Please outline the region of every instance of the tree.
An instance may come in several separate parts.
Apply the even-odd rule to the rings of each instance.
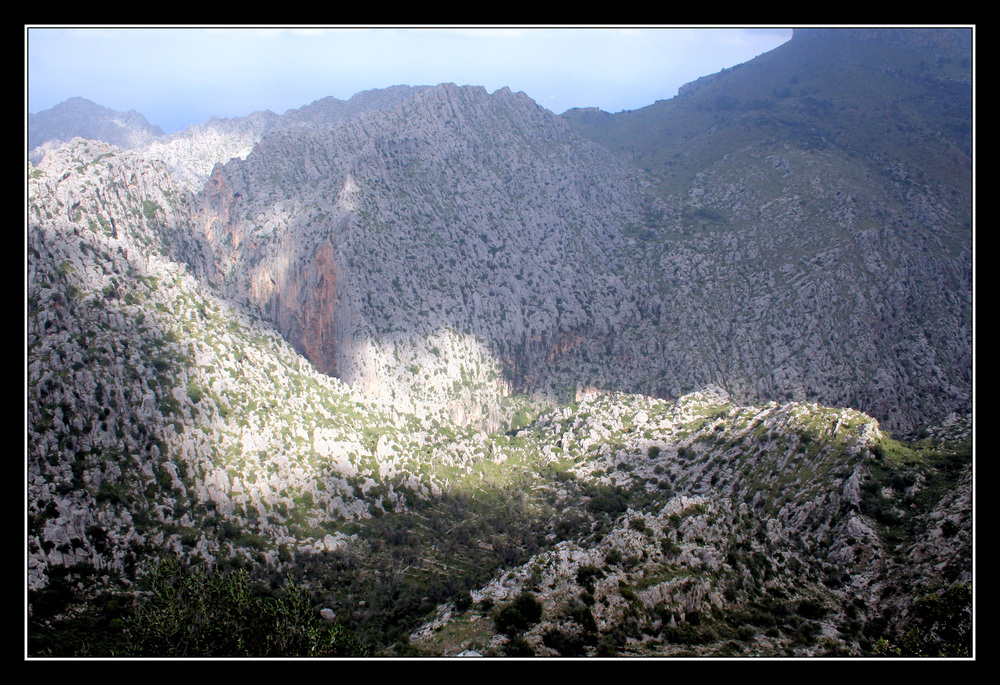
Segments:
[[[523,591],[510,603],[499,609],[494,618],[494,623],[498,632],[509,635],[515,635],[527,630],[529,626],[541,620],[543,607],[532,592]]]

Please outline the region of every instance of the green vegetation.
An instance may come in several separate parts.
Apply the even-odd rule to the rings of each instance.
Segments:
[[[175,561],[166,561],[143,584],[144,590],[132,613],[123,620],[124,654],[139,656],[231,657],[304,656],[364,656],[366,651],[353,636],[338,625],[328,623],[321,618],[308,592],[303,588],[290,583],[276,592],[253,583],[248,573],[242,569],[206,571],[200,568],[185,568]]]
[[[159,204],[149,200],[143,200],[142,205],[142,211],[144,216],[149,220],[154,220],[157,213],[162,213],[162,209]]]
[[[902,628],[894,632],[898,636],[892,638],[880,637],[872,649],[872,656],[893,657],[972,657],[973,596],[971,584],[959,584],[946,587],[939,591],[923,595],[915,602]]]
[[[953,490],[972,462],[971,439],[966,439],[957,443],[934,444],[926,439],[910,444],[887,438],[872,446],[868,466],[869,476],[862,485],[861,511],[877,523],[886,539],[894,546],[910,541],[921,532],[925,521],[922,517],[949,492]],[[956,524],[951,523],[946,533]]]
[[[497,632],[505,634],[513,637],[526,630],[532,625],[540,621],[543,614],[543,607],[534,594],[529,592],[521,592],[515,599],[497,610],[494,617],[494,621]]]
[[[252,579],[246,570],[235,568],[210,570],[187,566],[171,558],[140,582],[137,593],[97,589],[95,571],[77,566],[66,574],[53,573],[50,587],[40,593],[31,593],[32,617],[30,622],[28,654],[35,657],[98,656],[125,657],[183,657],[364,656],[371,653],[340,625],[323,620],[311,595],[304,587],[288,582],[276,590]],[[73,586],[90,585],[89,598],[78,606],[72,604],[77,596]]]
[[[604,577],[604,572],[596,566],[591,564],[581,566],[577,571],[576,576],[577,583],[586,589],[591,594],[594,590],[594,581]]]

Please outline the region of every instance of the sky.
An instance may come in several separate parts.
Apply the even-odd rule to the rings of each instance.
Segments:
[[[637,109],[676,95],[679,87],[695,79],[747,61],[782,44],[792,36],[790,27],[551,27],[487,26],[449,27],[318,27],[314,26],[232,27],[141,27],[25,26],[25,94],[28,113],[36,113],[77,95],[116,111],[135,110],[169,133],[214,117],[230,118],[265,109],[280,114],[331,95],[344,101],[359,91],[396,85],[434,85],[445,82],[484,86],[490,93],[506,86],[558,114],[574,107],[596,107],[609,112]]]

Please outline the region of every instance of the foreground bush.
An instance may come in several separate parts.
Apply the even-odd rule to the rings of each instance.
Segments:
[[[182,568],[176,561],[167,561],[147,581],[147,592],[124,623],[127,651],[133,656],[218,657],[315,657],[364,656],[366,651],[351,634],[340,626],[324,621],[315,609],[308,590],[290,583],[277,595],[254,584],[244,570],[224,572]]]

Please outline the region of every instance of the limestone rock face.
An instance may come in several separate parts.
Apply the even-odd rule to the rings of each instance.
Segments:
[[[844,150],[816,150],[776,143],[737,150],[694,176],[684,197],[650,193],[651,180],[521,94],[447,85],[409,91],[384,109],[367,111],[330,129],[303,119],[265,134],[249,157],[217,167],[200,197],[202,252],[214,254],[205,275],[233,297],[250,297],[318,367],[365,388],[395,385],[418,405],[441,408],[454,396],[425,397],[381,359],[399,357],[403,345],[446,332],[455,340],[471,337],[484,343],[514,389],[558,400],[571,388],[591,386],[672,397],[709,382],[720,382],[741,398],[806,398],[868,410],[894,428],[906,428],[968,408],[971,396],[971,245],[959,204],[942,199],[947,189],[913,184],[909,172],[880,157],[857,160]],[[427,344],[421,365],[447,372]]]
[[[266,111],[254,113],[246,117],[231,119],[213,118],[199,125],[190,126],[186,130],[168,135],[149,142],[144,149],[144,154],[148,157],[162,160],[170,167],[177,183],[182,184],[190,191],[197,192],[204,186],[216,164],[224,163],[234,158],[245,158],[261,138],[280,119],[273,112]]]

